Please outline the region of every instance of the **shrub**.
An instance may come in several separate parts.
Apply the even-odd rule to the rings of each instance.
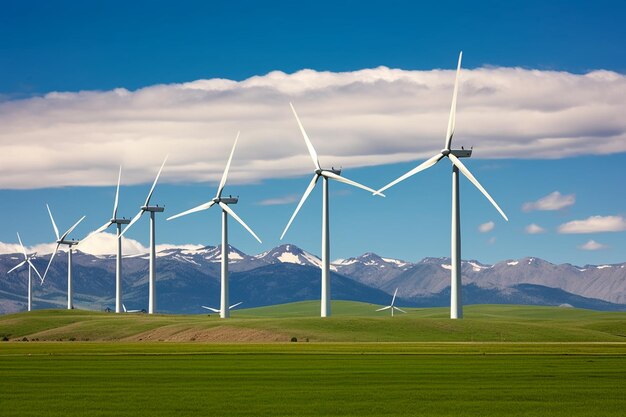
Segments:
[[[2,341],[9,341],[9,339],[7,335],[3,335],[2,337]]]
[[[295,336],[291,338],[291,342],[297,342],[298,341],[296,337]]]

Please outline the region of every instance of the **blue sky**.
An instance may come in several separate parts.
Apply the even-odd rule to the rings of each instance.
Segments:
[[[390,2],[384,5],[361,2],[272,3],[184,2],[103,2],[98,5],[75,2],[24,2],[5,5],[0,21],[0,115],[17,122],[0,139],[0,145],[15,164],[2,173],[6,181],[0,185],[0,242],[11,243],[19,230],[28,245],[51,241],[52,231],[44,205],[50,203],[61,229],[85,213],[88,219],[77,229],[77,238],[100,226],[110,215],[118,164],[123,162],[133,185],[122,187],[120,213],[130,218],[142,202],[164,153],[171,152],[172,170],[155,192],[154,201],[168,207],[157,226],[158,242],[177,244],[218,244],[220,229],[217,209],[165,223],[166,217],[211,199],[236,131],[227,126],[217,132],[226,138],[221,142],[204,141],[196,159],[176,153],[186,142],[160,147],[137,157],[103,144],[103,163],[80,166],[81,147],[68,147],[60,138],[59,124],[84,123],[85,117],[98,126],[101,106],[112,106],[99,97],[92,111],[78,114],[77,106],[41,108],[42,97],[51,92],[107,91],[120,87],[132,92],[145,87],[149,106],[162,95],[151,86],[222,78],[239,81],[276,70],[290,74],[306,68],[316,70],[312,81],[320,79],[320,71],[351,72],[382,66],[404,70],[453,69],[459,49],[464,51],[463,69],[479,69],[464,72],[459,99],[458,145],[478,145],[467,165],[511,218],[507,224],[468,181],[462,180],[463,257],[488,262],[530,256],[574,264],[623,262],[626,245],[625,232],[558,233],[559,225],[596,216],[625,218],[626,199],[623,192],[624,140],[616,117],[603,116],[605,106],[624,107],[626,90],[613,88],[611,97],[598,93],[586,78],[569,77],[595,70],[613,71],[618,78],[626,72],[625,30],[620,20],[625,8],[620,3],[518,2],[512,5],[499,2],[440,2],[426,6],[405,2]],[[448,256],[450,227],[450,166],[445,160],[435,167],[389,190],[384,200],[335,182],[331,189],[332,258],[347,257],[369,251],[414,261],[426,256]],[[262,99],[284,109],[284,125],[275,128],[285,147],[277,146],[278,161],[255,180],[242,166],[265,167],[254,159],[256,137],[247,133],[246,119],[257,115],[227,116],[241,119],[242,138],[233,162],[234,178],[225,191],[242,197],[235,210],[264,240],[261,246],[236,224],[231,227],[231,244],[249,253],[258,253],[279,244],[278,238],[296,204],[262,205],[261,201],[273,198],[299,198],[311,176],[297,166],[307,163],[306,149],[287,106],[288,99],[271,95]],[[518,75],[513,71],[489,73],[490,67],[534,69],[558,78],[563,71],[566,79],[587,89],[577,103],[593,96],[593,105],[583,113],[598,115],[590,120],[575,115],[565,133],[553,133],[548,110],[530,124],[546,137],[589,137],[597,146],[566,140],[561,151],[552,145],[548,158],[537,158],[542,146],[540,134],[531,142],[515,138],[525,136],[529,121],[510,120],[520,125],[502,135],[504,140],[520,144],[495,151],[490,141],[481,142],[481,126],[489,126],[491,114],[478,113],[480,90],[472,86]],[[450,98],[446,90],[432,105],[440,115],[433,120],[442,125],[423,129],[427,144],[374,138],[363,148],[358,147],[364,128],[335,153],[327,136],[331,130],[350,131],[350,124],[326,114],[316,98],[327,90],[319,89],[314,97],[298,91],[296,105],[306,128],[326,164],[344,165],[344,175],[378,189],[441,148]],[[319,255],[321,194],[316,189],[284,239]],[[41,172],[30,168],[27,148],[15,148],[15,143],[27,145],[33,135],[25,129],[31,119],[56,131],[39,148],[50,152]],[[556,191],[576,201],[560,209],[523,211],[522,207]],[[556,89],[531,96],[533,109],[552,106]],[[130,230],[129,237],[147,245],[147,218]],[[133,137],[144,141],[143,124],[132,125]],[[543,227],[546,233],[528,234],[524,229],[532,223]],[[93,103],[91,96],[71,97],[85,108]],[[77,139],[95,145],[106,140],[95,135]],[[592,240],[604,246],[594,251],[578,248]],[[401,117],[418,131],[423,120]],[[479,225],[493,221],[493,230],[481,234]],[[202,166],[201,152],[209,152],[214,160]],[[234,98],[212,96],[216,107]],[[69,151],[72,161],[66,162],[54,151]],[[357,94],[378,97],[369,86]],[[352,85],[347,83],[332,94],[341,95]],[[412,105],[423,106],[426,99],[416,96]],[[291,165],[289,158],[294,152],[303,156]],[[147,101],[143,99],[133,103],[133,110]],[[193,125],[183,125],[183,132],[193,131]],[[135,112],[125,119],[142,120]],[[526,82],[533,72],[526,72],[521,81]],[[266,173],[271,168],[286,175]],[[210,181],[202,181],[203,168]],[[348,157],[352,151],[363,159]]]

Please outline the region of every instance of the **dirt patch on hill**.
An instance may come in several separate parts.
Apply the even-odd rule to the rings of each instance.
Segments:
[[[177,326],[166,326],[140,333],[124,339],[126,341],[156,341],[179,342],[213,342],[217,343],[238,342],[286,342],[291,339],[287,335],[267,330],[243,328],[231,326],[218,326],[206,329],[190,328],[181,328]]]

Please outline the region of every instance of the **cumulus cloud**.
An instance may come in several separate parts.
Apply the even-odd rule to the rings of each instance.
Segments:
[[[544,228],[536,224],[533,223],[527,226],[526,225],[525,232],[528,234],[538,234],[545,233],[546,231]]]
[[[486,233],[492,231],[495,227],[495,223],[492,221],[490,221],[483,224],[481,224],[478,228],[479,232],[484,233]]]
[[[557,191],[555,191],[544,197],[534,202],[530,202],[524,203],[522,209],[527,212],[535,210],[548,211],[553,211],[560,210],[567,207],[572,206],[575,202],[575,194],[564,195]]]
[[[626,230],[626,219],[621,216],[592,216],[584,220],[577,220],[569,222],[559,226],[558,233],[569,234],[595,233],[598,232],[618,232]]]
[[[73,248],[82,252],[94,255],[113,255],[117,253],[117,239],[116,235],[112,233],[103,232],[92,236]],[[149,249],[136,240],[130,239],[123,236],[122,241],[123,255],[137,255],[149,253]],[[28,254],[36,252],[40,255],[49,255],[55,248],[57,243],[44,243],[25,247]],[[181,245],[165,244],[160,244],[156,245],[156,252],[175,249],[192,250],[202,249],[203,245],[195,244],[185,244]],[[21,253],[21,247],[16,243],[6,243],[0,242],[0,254],[14,254]],[[62,245],[58,251],[66,251],[66,247]]]
[[[290,204],[298,201],[301,197],[295,194],[283,196],[281,197],[271,198],[260,201],[256,204],[265,206],[274,205],[281,205]]]
[[[607,248],[607,246],[603,244],[597,242],[593,240],[589,240],[589,241],[582,245],[578,246],[579,249],[591,251],[599,250]]]
[[[237,82],[223,79],[210,79],[177,84],[151,86],[135,91],[120,89],[108,91],[54,92],[40,97],[0,102],[0,188],[20,189],[77,185],[114,185],[119,163],[124,165],[123,184],[150,183],[165,153],[171,155],[162,177],[163,182],[218,181],[237,131],[242,132],[231,170],[232,182],[254,182],[260,179],[308,174],[313,166],[288,104],[292,100],[325,166],[359,167],[427,158],[443,146],[454,76],[454,70],[408,71],[381,67],[341,73],[303,70],[289,75],[278,71]],[[514,68],[483,68],[462,71],[454,145],[473,145],[477,158],[560,158],[593,154],[608,154],[626,151],[626,118],[622,117],[626,87],[626,76],[608,71],[596,71],[584,74]]]

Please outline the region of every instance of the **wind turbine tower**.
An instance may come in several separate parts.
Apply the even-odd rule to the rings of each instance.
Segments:
[[[61,244],[68,246],[68,269],[67,292],[67,309],[73,309],[73,296],[72,273],[72,246],[78,245],[80,241],[78,240],[66,240],[67,236],[71,233],[86,216],[81,218],[69,229],[61,236],[60,236],[49,206],[46,204],[48,211],[57,239],[57,244],[55,249],[51,256],[42,280],[42,285],[52,262]]]
[[[451,302],[450,319],[459,319],[463,317],[461,292],[462,288],[461,271],[461,250],[459,172],[463,173],[468,180],[488,199],[506,221],[508,221],[507,217],[495,201],[460,160],[460,158],[469,158],[472,154],[472,150],[450,148],[455,130],[455,121],[458,87],[459,78],[461,69],[462,51],[459,56],[451,106],[445,142],[445,148],[438,153],[415,168],[377,191],[381,192],[406,179],[434,165],[446,156],[452,163],[452,207],[451,230]]]
[[[31,260],[35,257],[36,253],[28,255],[22,243],[19,233],[17,233],[18,240],[19,242],[25,259],[6,273],[8,274],[28,263],[28,299],[28,308],[29,313],[32,309],[32,271],[33,269],[43,284],[43,279]]]
[[[215,197],[210,201],[186,211],[170,217],[166,220],[170,220],[196,212],[206,210],[216,204],[222,208],[222,228],[221,259],[221,282],[220,305],[219,313],[221,318],[230,318],[230,310],[242,303],[229,306],[229,284],[228,261],[228,215],[232,216],[238,222],[261,244],[260,239],[252,230],[228,205],[237,204],[238,198],[230,196],[228,197],[222,197],[223,188],[224,188],[233,156],[239,136],[238,132]],[[203,306],[205,308],[212,311],[217,312],[216,309]]]
[[[148,313],[153,315],[156,310],[156,261],[155,238],[155,213],[159,213],[164,211],[164,208],[157,205],[153,206],[150,205],[150,200],[167,159],[167,155],[160,168],[149,192],[146,200],[143,206],[140,207],[140,211],[136,214],[124,230],[119,235],[120,239],[122,235],[124,235],[133,224],[138,221],[141,216],[146,212],[150,212],[150,246],[149,269],[149,306]]]
[[[117,228],[117,246],[116,269],[116,303],[115,312],[119,313],[123,310],[122,299],[122,284],[121,280],[122,262],[122,247],[121,226],[124,224],[129,224],[131,220],[117,217],[117,213],[119,198],[119,192],[121,177],[122,167],[120,166],[117,186],[112,218],[106,223],[83,239],[82,244],[90,237],[105,230],[111,225],[115,224]]]
[[[375,190],[341,176],[341,170],[333,169],[322,169],[316,152],[292,104],[290,103],[291,108],[298,124],[313,162],[315,168],[313,177],[284,230],[280,239],[282,240],[298,212],[314,188],[318,180],[322,178],[323,187],[322,208],[322,243],[321,241],[322,255],[321,292],[321,317],[329,317],[331,313],[330,269],[330,240],[329,217],[329,178],[358,188],[369,191],[376,195],[385,196],[380,192]]]

